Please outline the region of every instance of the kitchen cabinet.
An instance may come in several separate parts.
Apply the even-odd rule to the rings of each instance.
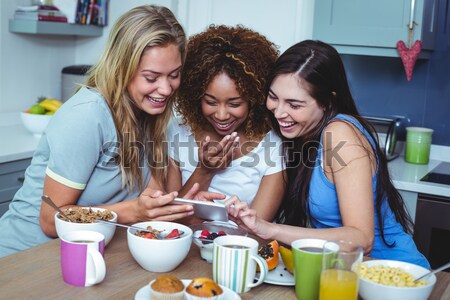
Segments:
[[[450,261],[450,204],[450,198],[424,194],[418,194],[417,211],[415,221],[414,240],[418,248],[428,259],[432,268],[434,269]]]
[[[58,35],[81,36],[87,36],[96,37],[102,35],[103,27],[90,25],[68,24],[70,23],[54,22],[33,21],[25,20],[9,20],[9,31],[14,33],[35,34]]]
[[[429,56],[434,47],[435,43],[437,20],[437,15],[439,4],[444,5],[447,0],[367,0],[316,0],[314,8],[313,38],[332,44],[341,54],[354,54],[399,57],[396,47],[397,42],[402,39],[408,47],[408,25],[414,21],[414,33],[412,41],[421,40],[423,44],[422,53],[420,57],[424,58]]]
[[[0,216],[8,210],[9,203],[13,198],[18,189],[22,186],[24,179],[24,175],[26,168],[31,164],[31,158],[2,163],[0,165]]]
[[[222,1],[200,0],[185,0],[179,2],[178,8],[180,21],[184,26],[188,36],[204,31],[210,24],[234,26],[239,24],[252,29],[264,35],[271,41],[280,47],[280,51],[282,52],[294,44],[306,38],[310,38],[312,29],[313,6],[313,2],[309,0],[283,0],[281,5],[277,1],[269,0],[230,0]]]

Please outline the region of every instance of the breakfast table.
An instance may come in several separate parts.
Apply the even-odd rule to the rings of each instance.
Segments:
[[[132,257],[127,244],[126,229],[118,228],[112,240],[105,249],[106,276],[103,282],[91,287],[77,287],[67,284],[63,281],[60,266],[60,240],[56,239],[29,249],[0,259],[0,299],[134,299],[136,293],[151,281],[162,274],[150,272],[141,268]],[[212,266],[200,257],[199,249],[193,243],[186,259],[174,270],[168,273],[182,279],[191,279],[197,277],[212,277]],[[240,295],[241,299],[296,299],[294,286],[284,286],[264,283],[248,292]],[[436,300],[450,300],[450,273],[441,272],[437,273],[437,282],[429,299]]]

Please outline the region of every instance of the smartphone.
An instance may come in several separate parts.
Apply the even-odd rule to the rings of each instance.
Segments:
[[[209,201],[193,200],[180,198],[176,198],[168,204],[188,204],[193,205],[194,209],[194,216],[200,218],[208,220],[220,221],[224,222],[228,222],[228,214],[225,204],[217,203]]]

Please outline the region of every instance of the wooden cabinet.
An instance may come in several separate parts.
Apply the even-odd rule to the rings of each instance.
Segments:
[[[427,57],[434,48],[439,4],[444,5],[445,0],[342,0],[315,0],[314,12],[313,38],[332,44],[341,54],[354,54],[399,57],[396,47],[397,41],[402,40],[408,45],[408,25],[414,21],[414,31],[413,42],[420,39],[423,44],[422,57]]]
[[[29,159],[25,159],[3,163],[0,164],[0,216],[8,210],[9,203],[13,198],[18,189],[22,186],[24,179],[24,175],[26,168],[31,164],[31,158]]]

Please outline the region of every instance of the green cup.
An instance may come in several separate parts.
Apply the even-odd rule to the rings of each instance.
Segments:
[[[293,242],[291,245],[293,253],[294,265],[295,289],[297,298],[301,300],[315,300],[319,299],[320,275],[322,270],[323,248],[324,244],[328,241],[319,239],[300,239]]]
[[[407,127],[406,141],[405,160],[407,162],[417,164],[426,164],[429,162],[430,152],[432,137],[433,129],[418,127]]]

